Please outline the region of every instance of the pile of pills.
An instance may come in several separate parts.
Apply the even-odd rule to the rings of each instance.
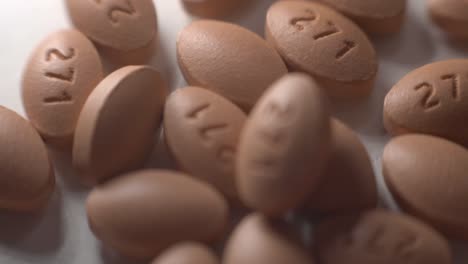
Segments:
[[[156,8],[151,0],[65,0],[69,15],[75,28],[58,31],[45,38],[32,53],[23,74],[22,100],[29,121],[0,106],[0,209],[27,212],[43,209],[55,189],[54,166],[46,147],[70,153],[81,183],[93,188],[85,202],[90,229],[104,245],[124,255],[156,264],[339,264],[358,263],[453,264],[449,240],[468,240],[468,148],[468,59],[455,59],[431,63],[409,73],[393,86],[385,99],[383,114],[385,128],[394,137],[385,147],[382,158],[383,177],[403,213],[380,208],[375,173],[366,149],[354,131],[332,115],[329,100],[357,100],[367,97],[373,90],[378,68],[378,56],[368,35],[398,34],[405,18],[406,1],[324,0],[278,0],[271,5],[265,18],[265,36],[260,36],[238,25],[211,19],[221,18],[249,7],[249,1],[227,0],[181,0],[186,11],[202,18],[191,23],[179,33],[176,45],[178,65],[189,86],[172,91],[163,74],[146,63],[158,41]],[[429,0],[426,7],[434,23],[450,37],[463,40],[468,39],[468,2],[457,0]],[[143,168],[161,128],[164,134],[163,140],[177,166],[177,171]],[[104,72],[102,57],[112,61],[118,69],[110,73]],[[301,223],[305,218],[314,229],[304,229]]]

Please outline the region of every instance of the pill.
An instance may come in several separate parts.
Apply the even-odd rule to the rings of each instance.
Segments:
[[[277,50],[286,62],[290,70],[304,72],[312,75],[331,97],[349,98],[358,98],[369,94],[372,89],[378,68],[378,64],[375,49],[364,32],[350,20],[331,8],[315,2],[299,1],[279,1],[272,5],[268,10],[266,22],[266,38]]]
[[[261,95],[271,84],[283,75],[287,73],[287,69],[278,53],[261,38],[254,33],[239,26],[229,23],[207,20],[201,20],[192,23],[179,34],[177,42],[177,56],[180,68],[189,85],[202,87],[213,91],[223,96],[237,104],[244,110],[250,110]]]
[[[82,108],[88,96],[103,77],[102,65],[98,54],[92,43],[81,33],[75,30],[61,30],[50,35],[37,46],[31,55],[23,73],[22,88],[22,98],[25,111],[31,123],[46,141],[52,145],[62,147],[71,145],[72,143],[77,121]]]
[[[395,199],[403,210],[431,224],[443,233],[450,237],[468,240],[468,204],[464,201],[468,200],[468,179],[466,174],[468,170],[468,150],[456,144],[441,138],[425,135],[414,134],[395,138],[385,147],[382,159],[383,174],[387,184]]]
[[[49,199],[55,188],[55,182],[54,171],[45,146],[38,132],[33,128],[29,122],[14,112],[4,107],[0,106],[0,125],[1,123],[0,135],[0,208],[15,211],[34,211],[42,208],[47,204]]]
[[[373,168],[367,150],[360,140],[358,136],[353,130],[337,119],[332,119],[331,126],[331,153],[322,177],[318,186],[305,205],[305,211],[311,214],[317,213],[328,214],[339,214],[349,212],[360,211],[376,207],[378,202],[377,186]]]
[[[211,242],[223,234],[228,218],[228,206],[222,195],[209,185],[199,181],[185,174],[161,170],[144,170],[127,174],[111,180],[95,188],[88,197],[86,206],[90,226],[95,235],[106,245],[125,255],[133,257],[154,257],[170,247],[183,241],[206,242]]]
[[[158,257],[151,264],[219,264],[220,262],[217,257],[212,250],[201,244],[196,243],[192,242],[184,242],[186,243],[181,243],[174,246],[165,251]]]
[[[178,89],[169,96],[166,102],[164,117],[164,126],[167,144],[171,152],[181,168],[189,174],[214,185],[219,191],[232,200],[237,200],[238,196],[236,192],[234,167],[240,133],[246,119],[245,113],[239,108],[226,99],[206,89],[195,87],[189,87]]]
[[[323,264],[371,264],[394,263],[417,264],[452,264],[451,248],[445,238],[429,226],[415,218],[405,215],[386,211],[379,209],[357,215],[341,216],[326,220],[318,226],[316,236],[317,249],[319,262]]]
[[[241,200],[249,207],[271,216],[278,216],[302,204],[318,184],[321,174],[327,160],[330,146],[330,121],[326,97],[314,80],[305,74],[294,73],[287,75],[276,82],[265,93],[256,105],[245,123],[240,140],[236,168],[238,189]]]
[[[186,11],[193,15],[201,17],[213,18],[217,18],[224,17],[233,13],[239,9],[246,1],[244,0],[182,0],[183,5]]]
[[[79,173],[84,184],[93,184],[123,172],[141,167],[152,149],[157,130],[161,123],[164,104],[168,89],[165,82],[156,70],[147,66],[127,66],[114,72],[101,81],[91,94],[85,104],[78,120],[73,147],[73,164]]]
[[[115,56],[120,54],[125,58],[128,52],[135,54],[136,50],[148,51],[148,46],[157,36],[157,17],[155,7],[152,0],[96,0],[92,1],[74,0],[67,0],[66,4],[70,18],[75,27],[86,35],[96,43],[99,47],[105,51],[112,52]]]
[[[464,1],[456,0],[429,0],[428,5],[429,13],[432,21],[451,37],[463,39],[468,39],[468,30],[467,32],[468,24],[468,2]]]
[[[468,146],[468,123],[465,121],[468,120],[468,60],[456,59],[436,62],[426,65],[411,72],[402,78],[390,91],[385,98],[384,109],[384,123],[387,130],[393,135],[400,135],[408,133],[418,133],[429,134],[449,139],[463,145]]]
[[[311,254],[307,251],[298,238],[290,230],[286,223],[279,221],[273,221],[258,213],[254,213],[245,217],[233,232],[226,245],[223,256],[223,264],[255,263],[256,264],[282,264],[286,263],[303,264],[311,264],[315,263]]]

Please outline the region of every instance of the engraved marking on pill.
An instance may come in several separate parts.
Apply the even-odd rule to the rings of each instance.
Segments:
[[[69,48],[68,53],[68,55],[57,49],[54,48],[52,49],[47,50],[46,55],[46,61],[51,61],[53,56],[63,61],[68,60],[74,57],[76,53],[74,48]]]
[[[353,50],[356,46],[356,44],[354,42],[346,40],[344,40],[345,47],[342,48],[336,55],[336,59],[339,60],[343,58],[347,54]]]
[[[373,233],[370,236],[367,242],[367,244],[368,248],[377,249],[377,244],[378,242],[382,237],[385,233],[385,227],[380,225],[378,226],[377,226]]]
[[[127,6],[125,7],[120,6],[116,4],[110,6],[110,7],[107,14],[109,20],[114,23],[119,23],[118,14],[120,13],[124,14],[128,16],[131,16],[136,14],[136,10],[130,0],[124,0]],[[95,0],[96,3],[101,4],[103,0]]]
[[[420,103],[423,108],[427,111],[428,111],[440,105],[440,101],[434,98],[435,96],[435,91],[434,86],[426,82],[417,85],[414,89],[417,91],[425,89],[426,91]]]
[[[414,234],[407,234],[409,235],[405,235],[399,243],[397,243],[395,250],[396,254],[401,257],[406,258],[410,257],[413,252],[414,247],[417,243],[418,239],[417,238]]]
[[[205,139],[210,139],[212,134],[218,132],[222,131],[228,128],[228,125],[224,123],[222,124],[207,125],[199,130],[200,136]]]
[[[210,105],[211,104],[207,103],[196,107],[196,108],[189,112],[186,116],[187,118],[196,119],[199,117],[200,113],[210,108]]]
[[[73,102],[71,95],[68,92],[64,91],[58,96],[53,96],[44,98],[43,102],[46,104],[72,104]]]
[[[47,78],[56,79],[67,82],[72,83],[74,80],[75,72],[74,68],[70,67],[68,68],[68,72],[69,73],[65,74],[50,72],[45,72],[45,74],[44,74]]]
[[[445,81],[451,81],[452,95],[453,98],[455,99],[459,99],[460,89],[460,82],[459,78],[457,74],[449,74],[441,76],[441,79]]]
[[[332,35],[340,32],[340,31],[332,21],[327,21],[327,25],[333,28],[324,31],[313,36],[314,40],[318,40]]]
[[[300,31],[304,30],[304,25],[298,23],[305,22],[310,22],[316,20],[317,17],[314,11],[310,9],[306,9],[305,11],[308,15],[309,16],[299,17],[291,19],[290,24],[294,26]]]

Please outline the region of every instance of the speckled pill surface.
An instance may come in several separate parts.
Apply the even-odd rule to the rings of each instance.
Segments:
[[[243,5],[249,1],[243,0],[181,0],[184,7],[186,11],[193,15],[200,17],[211,18],[220,18],[228,16],[233,13],[237,11]]]
[[[451,37],[460,39],[464,40],[468,40],[468,30],[467,32],[468,24],[468,2],[463,0],[428,0],[428,8],[429,14],[433,22]]]

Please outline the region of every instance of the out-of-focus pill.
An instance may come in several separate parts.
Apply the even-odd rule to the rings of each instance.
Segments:
[[[98,53],[91,42],[81,33],[75,30],[61,30],[50,35],[38,45],[32,54],[23,74],[22,89],[22,99],[26,113],[32,124],[46,141],[53,145],[62,147],[71,145],[78,118],[86,99],[103,77],[102,66]]]
[[[164,126],[166,141],[170,150],[182,169],[189,174],[212,184],[230,199],[237,201],[238,197],[236,189],[234,167],[240,133],[247,117],[244,112],[226,99],[206,89],[195,87],[188,87],[179,89],[169,96],[166,102],[164,117]]]
[[[15,211],[31,211],[39,209],[45,206],[54,190],[55,182],[54,171],[45,146],[41,138],[35,129],[31,126],[29,122],[14,112],[10,110],[0,106],[0,125],[1,123],[0,135],[0,208]]]
[[[464,202],[468,200],[468,150],[456,144],[441,138],[425,135],[414,134],[395,138],[385,147],[382,159],[383,174],[389,188],[397,202],[403,210],[431,224],[449,237],[466,240],[468,239],[468,203]]]
[[[463,39],[468,39],[468,2],[461,0],[428,0],[429,13],[432,21],[444,31],[451,37]]]
[[[331,128],[331,154],[320,182],[318,186],[305,205],[305,211],[310,213],[335,214],[358,211],[372,208],[377,206],[378,200],[377,186],[373,168],[368,154],[366,149],[355,132],[340,121],[336,119],[332,119]]]
[[[290,232],[289,227],[284,222],[271,220],[260,214],[251,214],[243,219],[233,232],[225,248],[223,258],[223,264],[255,263],[256,264],[282,264],[286,263],[303,264],[311,264],[315,263],[312,255],[303,246],[298,238]]]
[[[186,175],[170,171],[150,170],[144,170],[121,176],[95,188],[87,198],[87,210],[90,227],[96,236],[107,245],[116,249],[123,254],[134,257],[155,257],[168,248],[183,241],[210,242],[222,236],[228,220],[228,205],[221,195],[209,185],[198,181]]]
[[[305,1],[279,1],[271,6],[267,13],[266,26],[266,38],[277,50],[283,58],[290,69],[311,74],[328,94],[333,97],[356,98],[369,94],[373,87],[378,68],[376,51],[366,35],[358,26],[338,12],[322,4]]]
[[[330,121],[326,97],[314,80],[305,74],[294,73],[285,76],[275,83],[266,92],[256,105],[246,123],[241,136],[237,159],[237,185],[241,200],[249,207],[271,216],[278,216],[302,204],[306,199],[316,188],[328,157],[330,145]]]
[[[416,219],[406,215],[379,210],[375,210],[356,215],[342,216],[326,220],[318,226],[316,235],[317,249],[319,262],[323,264],[379,264],[388,263],[423,264],[452,264],[452,256],[448,241],[431,227]]]
[[[283,75],[287,73],[287,69],[278,53],[256,34],[244,28],[233,24],[209,20],[201,20],[192,23],[180,33],[177,42],[177,55],[180,68],[189,85],[197,86],[209,89],[231,100],[245,110],[250,110],[265,90],[275,81]]]
[[[409,133],[420,133],[443,137],[468,147],[468,60],[457,59],[437,62],[426,65],[411,72],[400,80],[391,90],[386,96],[384,106],[384,121],[387,131],[394,135],[399,135]]]
[[[217,18],[226,16],[234,12],[247,2],[246,0],[182,0],[182,2],[186,11],[196,16],[202,17],[213,18]]]
[[[153,264],[218,264],[221,262],[219,260],[212,250],[201,244],[196,243],[192,242],[186,242],[173,246],[165,251],[151,263]]]
[[[101,82],[90,95],[84,106],[79,118],[76,130],[73,149],[73,164],[80,172],[84,183],[93,184],[120,173],[137,168],[143,165],[154,144],[155,134],[161,123],[163,108],[168,89],[160,74],[153,68],[145,66],[127,66],[112,73]]]

